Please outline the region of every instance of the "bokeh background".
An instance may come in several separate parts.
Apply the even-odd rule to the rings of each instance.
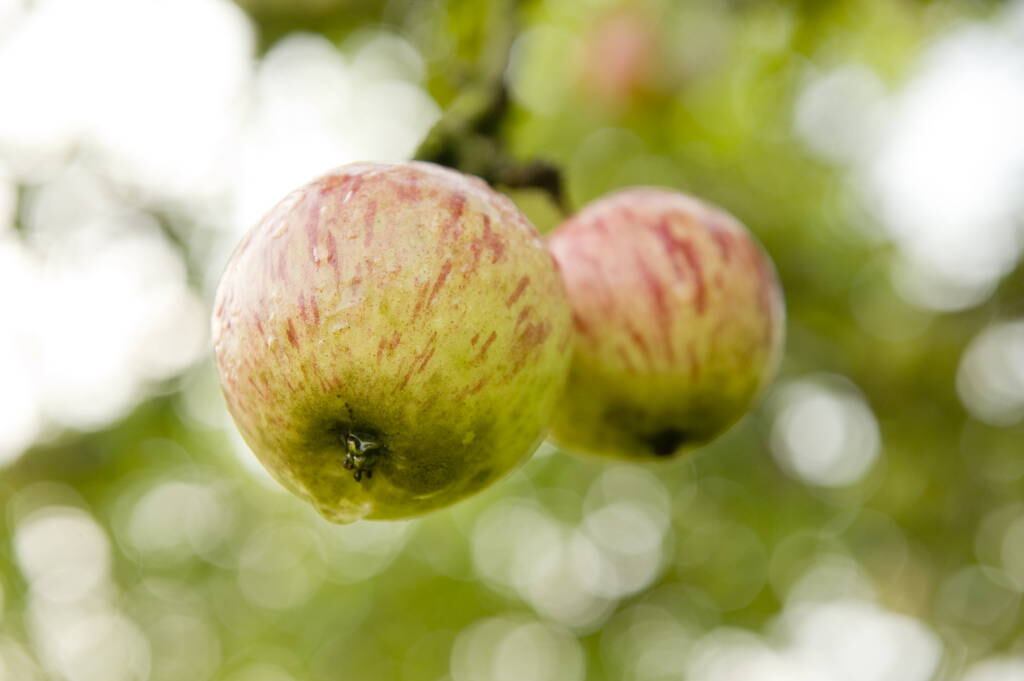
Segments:
[[[511,28],[492,3],[463,0],[0,0],[0,680],[15,681],[1020,681],[1024,675],[1024,270],[1024,2],[965,0],[684,1],[536,0],[521,3]],[[208,300],[228,254],[244,230],[291,188],[344,161],[408,158],[445,109],[474,82],[502,30],[515,35],[504,76],[511,104],[497,134],[512,154],[558,164],[573,208],[620,186],[643,183],[679,187],[720,203],[745,221],[775,257],[787,292],[789,344],[782,375],[758,408],[723,438],[685,461],[648,467],[575,459],[545,445],[523,469],[473,500],[414,522],[331,526],[268,480],[226,417],[209,357]],[[517,191],[514,197],[543,231],[557,224],[559,211],[541,192]]]

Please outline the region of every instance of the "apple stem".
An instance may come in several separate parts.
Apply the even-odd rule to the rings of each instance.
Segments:
[[[350,431],[345,435],[346,453],[343,465],[345,469],[353,471],[354,478],[358,483],[364,476],[368,479],[373,477],[373,469],[384,450],[382,446],[374,440],[372,436],[365,433],[354,431]]]

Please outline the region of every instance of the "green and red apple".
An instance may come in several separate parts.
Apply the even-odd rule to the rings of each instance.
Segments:
[[[775,375],[781,356],[784,332],[784,299],[772,262],[749,231],[725,211],[678,192],[651,188],[630,188],[598,200],[561,225],[549,238],[549,247],[560,266],[572,308],[575,331],[574,357],[567,388],[552,424],[553,440],[567,450],[635,460],[672,457],[712,440],[740,418]]]
[[[213,319],[216,362],[228,408],[248,445],[274,477],[332,521],[404,518],[447,506],[491,484],[526,460],[543,438],[568,373],[572,342],[571,313],[552,257],[534,228],[511,202],[479,180],[426,163],[345,165],[290,194],[246,235],[232,256],[217,291]]]

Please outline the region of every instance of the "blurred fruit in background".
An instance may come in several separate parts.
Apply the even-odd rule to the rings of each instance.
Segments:
[[[564,449],[636,461],[673,457],[707,444],[742,417],[774,378],[783,352],[785,315],[783,295],[771,260],[744,226],[726,212],[684,194],[656,188],[634,187],[615,192],[591,203],[561,225],[549,238],[549,246],[560,266],[572,308],[576,337],[570,380],[552,424],[552,438]]]
[[[580,82],[585,93],[612,109],[626,109],[660,87],[665,65],[671,67],[671,62],[666,64],[658,26],[652,17],[635,7],[624,5],[604,12],[587,27],[583,37],[583,53],[580,58]]]

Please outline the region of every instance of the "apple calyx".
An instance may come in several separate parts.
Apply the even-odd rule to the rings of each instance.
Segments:
[[[354,479],[359,483],[365,475],[367,479],[372,478],[373,469],[380,457],[385,451],[382,445],[375,441],[372,435],[362,432],[350,431],[345,435],[346,453],[343,465],[345,469],[352,470]]]

